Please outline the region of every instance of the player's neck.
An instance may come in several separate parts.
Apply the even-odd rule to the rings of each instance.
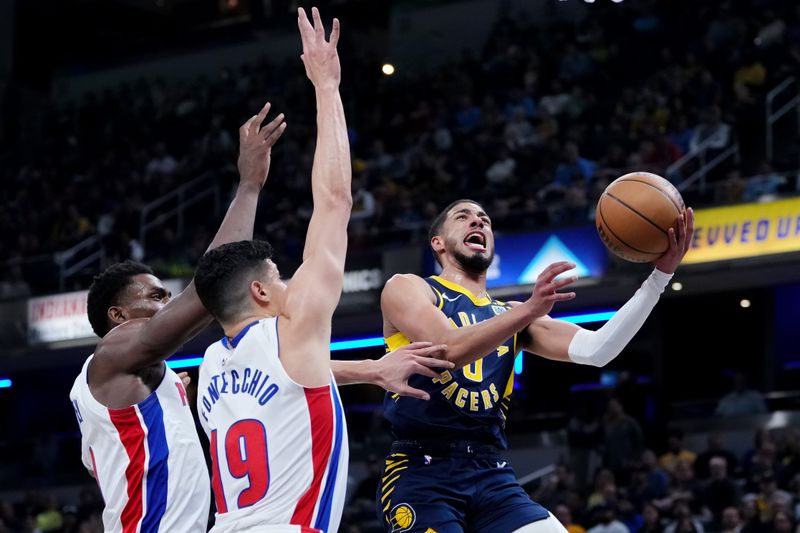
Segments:
[[[269,314],[267,310],[263,312],[251,313],[234,323],[221,324],[223,328],[225,336],[231,339],[235,338],[243,330],[252,323],[275,316],[276,315]]]
[[[439,277],[457,284],[467,289],[474,294],[478,298],[487,296],[486,287],[486,271],[477,274],[472,272],[468,272],[462,268],[455,265],[446,265]]]

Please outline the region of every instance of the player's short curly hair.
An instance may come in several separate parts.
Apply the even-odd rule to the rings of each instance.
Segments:
[[[87,304],[87,314],[93,330],[99,337],[104,337],[111,328],[108,318],[108,309],[112,306],[121,304],[120,297],[122,293],[131,283],[134,276],[141,274],[153,274],[152,269],[146,265],[131,260],[126,261],[112,265],[95,277],[88,293]]]
[[[249,281],[264,274],[267,267],[266,262],[272,255],[272,247],[267,241],[249,240],[224,244],[205,253],[198,263],[194,279],[197,294],[205,307],[218,321],[225,322],[235,319],[243,309],[249,288]]]

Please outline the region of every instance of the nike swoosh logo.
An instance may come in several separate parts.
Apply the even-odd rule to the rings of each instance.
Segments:
[[[446,294],[442,294],[442,298],[450,302],[454,302],[459,299],[462,295],[460,294],[453,298],[448,297]]]

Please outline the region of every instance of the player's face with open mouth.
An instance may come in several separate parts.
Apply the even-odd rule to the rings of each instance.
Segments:
[[[479,205],[467,202],[456,205],[448,214],[445,225],[447,234],[445,241],[447,251],[455,257],[465,268],[475,271],[485,270],[490,265],[494,255],[494,244],[490,218]]]

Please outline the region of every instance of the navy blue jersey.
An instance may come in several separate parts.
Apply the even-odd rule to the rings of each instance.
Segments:
[[[515,335],[482,358],[458,370],[444,372],[435,379],[417,375],[411,377],[409,385],[427,391],[432,399],[425,401],[388,393],[384,401],[385,415],[392,425],[394,434],[401,439],[465,439],[484,442],[506,449],[505,421],[513,388],[513,372],[517,340]],[[493,317],[510,309],[510,305],[488,297],[478,298],[466,288],[437,276],[431,276],[425,280],[431,287],[436,297],[436,304],[449,320],[453,327],[465,327]],[[385,339],[387,350],[394,350],[413,341],[400,332]]]

